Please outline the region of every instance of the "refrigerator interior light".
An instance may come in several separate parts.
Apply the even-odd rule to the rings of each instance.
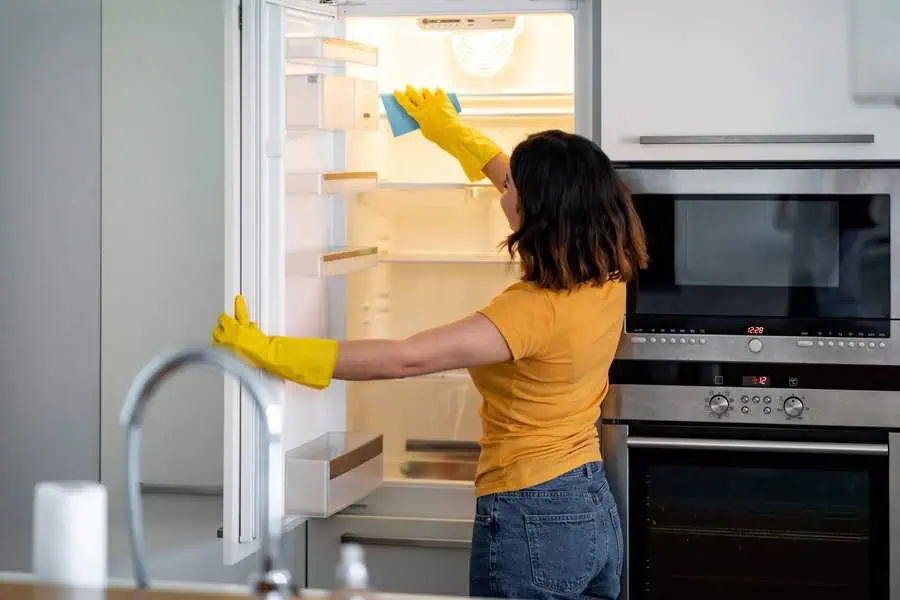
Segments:
[[[494,75],[502,69],[509,61],[513,53],[516,37],[521,33],[523,18],[516,18],[514,28],[502,30],[473,30],[453,32],[452,37],[452,45],[454,56],[464,71],[471,75],[479,77],[489,77]]]

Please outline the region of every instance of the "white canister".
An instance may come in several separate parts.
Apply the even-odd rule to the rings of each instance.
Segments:
[[[36,484],[34,494],[33,551],[32,569],[37,579],[48,584],[93,589],[106,587],[107,581],[107,492],[105,486],[96,482],[80,481],[49,481]]]

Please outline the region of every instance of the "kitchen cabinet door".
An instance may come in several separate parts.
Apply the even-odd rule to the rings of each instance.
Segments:
[[[599,40],[600,118],[599,139],[613,161],[661,160],[900,159],[900,114],[895,107],[863,105],[854,102],[851,78],[849,43],[851,17],[846,0],[760,0],[752,3],[745,0],[604,0],[595,10],[600,11]]]
[[[468,570],[472,519],[427,519],[339,515],[325,520],[308,521],[307,584],[310,588],[329,589],[334,587],[335,571],[339,558],[339,551],[341,543],[356,543],[363,547],[371,588],[380,592],[464,596],[468,595]]]
[[[900,3],[895,0],[850,0],[850,42],[851,62],[850,66],[854,97],[861,103],[884,103],[900,105]]]

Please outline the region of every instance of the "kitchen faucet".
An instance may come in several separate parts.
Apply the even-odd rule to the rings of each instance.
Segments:
[[[284,507],[282,462],[282,419],[280,407],[273,403],[262,378],[251,368],[230,354],[212,347],[189,347],[158,355],[139,372],[128,391],[120,417],[120,424],[127,428],[126,448],[129,530],[134,574],[138,588],[149,588],[149,581],[145,565],[140,488],[140,434],[148,400],[164,380],[181,368],[191,364],[199,364],[215,367],[221,372],[235,376],[247,390],[264,425],[265,434],[261,436],[260,487],[263,496],[261,504],[262,535],[260,552],[262,558],[261,571],[252,582],[253,590],[257,597],[272,600],[288,598],[294,591],[289,571],[279,568]]]

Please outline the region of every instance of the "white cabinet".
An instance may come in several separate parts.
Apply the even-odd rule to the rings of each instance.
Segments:
[[[373,131],[377,129],[377,121],[379,97],[377,82],[347,76],[315,73],[317,74],[290,75],[285,78],[286,98],[286,126],[289,131],[310,129],[331,130],[352,130]]]
[[[363,547],[370,580],[370,587],[380,592],[457,596],[468,596],[469,552],[470,548],[472,523],[471,519],[431,519],[345,515],[339,515],[327,520],[313,520],[308,523],[308,587],[329,590],[334,586],[335,567],[338,562],[340,543],[356,543]]]
[[[849,0],[850,32],[851,74],[854,95],[858,101],[866,103],[879,103],[900,104],[900,3],[895,0]]]
[[[900,159],[900,111],[891,106],[862,106],[854,102],[850,76],[848,44],[850,14],[846,0],[678,0],[603,0],[600,6],[600,98],[600,142],[612,160],[671,160]]]

